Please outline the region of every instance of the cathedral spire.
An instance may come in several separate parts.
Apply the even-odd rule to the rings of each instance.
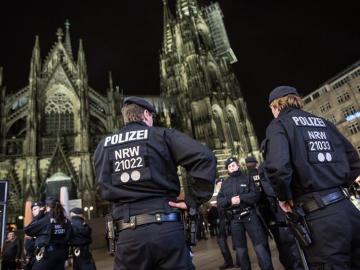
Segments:
[[[86,65],[85,54],[84,52],[82,39],[80,39],[79,42],[79,46],[77,58],[77,63],[79,74],[81,74],[85,77],[86,77],[87,71]]]
[[[163,0],[163,46],[165,53],[166,53],[172,50],[173,37],[172,32],[172,26],[171,24],[173,20],[173,17],[169,9],[168,2],[167,0]]]
[[[35,43],[33,48],[31,61],[30,66],[30,79],[35,79],[39,74],[41,70],[41,66],[40,51],[39,40],[39,36],[36,35],[35,38]]]
[[[58,28],[56,33],[58,40],[58,42],[62,42],[62,39],[64,35],[63,32],[62,28]]]
[[[109,91],[112,92],[113,92],[114,88],[113,90],[113,84],[112,73],[113,72],[109,71]]]
[[[181,18],[185,16],[197,15],[199,11],[198,9],[197,0],[177,0],[177,15]]]
[[[71,57],[72,58],[73,58],[71,42],[70,33],[70,24],[68,18],[65,23],[65,30],[66,28],[65,37],[65,41],[64,46],[67,51]]]
[[[0,66],[0,90],[3,82],[3,68],[4,67]]]
[[[164,32],[165,34],[167,26],[170,24],[173,19],[173,17],[169,9],[168,2],[167,0],[163,0],[163,18]]]

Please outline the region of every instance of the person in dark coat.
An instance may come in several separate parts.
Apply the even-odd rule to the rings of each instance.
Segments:
[[[286,225],[285,215],[277,203],[276,196],[274,191],[263,167],[264,163],[258,166],[257,165],[258,163],[256,157],[250,156],[245,159],[247,171],[249,175],[254,181],[261,195],[258,204],[258,208],[265,222],[267,227],[271,232],[271,233],[274,238],[279,254],[279,259],[286,270],[303,270],[303,268],[298,250],[296,246],[294,236]]]
[[[1,256],[2,256],[1,269],[2,270],[16,270],[16,263],[21,259],[22,249],[20,241],[16,236],[14,231],[11,231],[7,233],[7,237],[4,243],[4,244]]]
[[[308,246],[303,249],[310,269],[331,269],[335,270],[360,269],[360,213],[343,191],[343,187],[349,187],[360,173],[360,160],[357,151],[332,123],[322,118],[302,110],[303,101],[294,87],[286,86],[280,86],[271,91],[269,98],[269,104],[274,118],[267,128],[266,135],[265,150],[266,162],[265,167],[267,175],[272,183],[281,208],[285,212],[296,212],[305,218],[309,226],[312,243],[307,242]]]
[[[90,245],[92,241],[91,236],[91,227],[86,223],[84,218],[82,209],[77,207],[70,210],[70,218],[72,229],[72,231],[69,243],[71,247],[73,260],[73,270],[97,270],[90,250],[89,244]]]
[[[36,248],[35,243],[35,238],[26,235],[25,237],[24,244],[26,263],[24,267],[24,270],[31,270],[36,260],[35,255]],[[41,201],[37,202],[33,202],[31,206],[33,221],[37,220],[43,217],[45,213],[45,203]]]
[[[223,183],[217,198],[217,203],[219,207],[225,208],[231,219],[231,228],[233,243],[235,247],[237,259],[237,263],[241,268],[243,270],[251,270],[251,265],[248,254],[246,235],[245,232],[247,232],[253,244],[260,268],[263,270],[273,270],[273,267],[267,243],[267,237],[262,224],[256,212],[256,204],[259,199],[259,193],[255,185],[254,181],[240,171],[240,169],[237,158],[231,156],[225,163],[225,168],[228,170],[229,176]]]
[[[54,198],[48,198],[46,201],[46,212],[44,216],[38,219],[33,220],[31,223],[24,228],[24,232],[31,237],[36,237],[35,241],[36,253],[36,260],[33,266],[32,270],[43,270],[47,269],[52,270],[65,270],[65,264],[68,254],[68,243],[71,231],[70,221],[65,216],[65,211],[59,200]]]
[[[118,238],[116,246],[114,269],[140,270],[151,269],[194,269],[184,233],[184,226],[181,220],[180,211],[188,209],[190,214],[194,216],[198,207],[212,197],[216,173],[216,159],[212,151],[205,146],[177,130],[153,126],[154,106],[144,99],[136,97],[129,97],[124,100],[122,111],[125,125],[122,129],[104,138],[98,145],[94,155],[94,161],[97,183],[100,189],[102,198],[113,203],[112,215],[117,227]],[[177,201],[180,191],[180,183],[177,173],[179,165],[184,167],[191,183],[183,201]]]
[[[217,208],[219,221],[218,228],[217,242],[224,260],[224,264],[220,265],[218,270],[222,270],[234,267],[233,260],[227,241],[228,236],[227,229],[227,223],[228,221],[225,214],[225,210],[222,208],[218,206]],[[220,191],[222,184],[222,182],[225,180],[220,178],[216,180],[216,187],[218,191]]]

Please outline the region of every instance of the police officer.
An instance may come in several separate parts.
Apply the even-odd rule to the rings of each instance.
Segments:
[[[46,213],[41,218],[33,220],[29,225],[24,228],[26,234],[32,237],[36,237],[35,241],[36,251],[36,260],[33,266],[32,270],[42,270],[46,269],[57,270],[65,270],[64,266],[68,250],[68,242],[71,231],[71,227],[70,222],[65,218],[64,209],[58,199],[48,198],[46,201]]]
[[[265,190],[263,189],[268,187],[265,183],[265,187],[262,183],[263,182],[260,176],[257,166],[258,163],[255,157],[251,156],[249,156],[245,158],[245,164],[247,169],[247,173],[249,176],[254,182],[257,189],[260,195],[258,196],[260,197],[258,202],[257,203],[257,208],[261,217],[263,220],[264,225],[265,229],[271,228],[270,227],[270,220],[272,219],[270,206],[271,208],[271,201],[267,194],[271,195],[271,190]]]
[[[257,257],[259,266],[263,270],[268,270],[273,269],[271,258],[267,244],[267,238],[259,218],[256,213],[255,208],[256,204],[259,199],[259,194],[252,179],[241,173],[237,158],[231,157],[226,160],[225,167],[228,170],[229,176],[223,183],[217,198],[218,206],[227,209],[226,212],[231,214],[231,228],[233,243],[235,247],[238,266],[239,264],[242,270],[247,270],[251,269],[251,264],[249,259],[245,232],[247,232],[252,241]]]
[[[358,154],[354,148],[338,131],[334,125],[322,118],[301,110],[302,100],[295,88],[288,86],[281,86],[274,89],[269,96],[269,103],[274,119],[269,125],[266,132],[267,141],[265,146],[266,158],[266,171],[274,187],[279,200],[280,207],[286,212],[294,212],[294,206],[301,206],[305,214],[312,236],[312,244],[304,250],[310,269],[360,269],[360,235],[357,231],[360,227],[360,213],[343,193],[341,187],[350,185],[360,173],[360,162]]]
[[[219,219],[217,242],[221,252],[224,259],[224,264],[219,267],[220,270],[222,270],[235,267],[234,266],[232,256],[230,250],[228,246],[227,239],[228,234],[227,233],[227,219],[225,214],[225,210],[221,207],[217,207]],[[220,190],[223,182],[223,178],[220,178],[216,180],[216,187],[218,191]]]
[[[125,125],[121,130],[104,138],[99,144],[94,155],[94,160],[97,182],[100,187],[102,198],[113,203],[113,217],[117,226],[118,233],[117,248],[115,256],[114,269],[193,269],[189,250],[186,245],[179,209],[195,209],[202,203],[209,200],[213,194],[216,169],[216,159],[212,152],[206,147],[177,130],[157,127],[153,127],[153,115],[156,109],[145,100],[137,97],[129,97],[124,100],[122,111]],[[179,203],[176,199],[180,191],[180,185],[177,174],[177,165],[183,166],[191,179],[189,186],[189,191],[185,196],[185,201]]]
[[[25,236],[24,244],[26,259],[26,264],[24,267],[25,270],[31,270],[36,259],[35,256],[35,252],[36,248],[35,243],[35,237]],[[45,204],[42,200],[37,202],[33,202],[31,206],[32,216],[33,216],[32,220],[34,221],[39,219],[43,217],[45,213]]]
[[[279,259],[282,264],[286,270],[304,270],[301,260],[299,252],[295,243],[294,235],[290,230],[286,224],[286,220],[285,215],[278,204],[277,201],[276,195],[266,174],[264,167],[264,163],[260,163],[258,170],[258,173],[260,181],[262,191],[268,201],[267,208],[261,208],[263,213],[267,211],[267,215],[264,213],[265,220],[274,238],[278,251],[279,255]],[[253,166],[252,164],[248,164],[249,167]]]
[[[69,244],[72,250],[73,264],[73,270],[92,270],[96,269],[96,267],[91,253],[89,247],[92,241],[91,236],[91,227],[84,221],[83,210],[77,207],[70,210],[70,218],[72,229],[72,231],[70,239]]]

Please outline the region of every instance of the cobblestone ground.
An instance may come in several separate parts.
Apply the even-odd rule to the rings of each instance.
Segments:
[[[194,249],[194,256],[193,260],[197,270],[217,270],[219,265],[223,264],[223,259],[217,245],[215,236],[207,240],[203,240],[199,241],[197,245]],[[96,264],[98,270],[112,270],[113,264],[113,257],[107,254],[107,251],[103,249],[97,249],[92,251]],[[278,254],[274,242],[270,241],[271,252],[272,254],[272,258],[275,270],[283,270],[283,267],[279,264]],[[256,257],[252,247],[252,243],[248,242],[250,257],[252,264],[252,270],[259,270],[260,268],[258,267]],[[231,248],[231,241],[229,237],[229,245]],[[72,269],[70,266],[66,269]],[[232,257],[235,259],[235,256]]]

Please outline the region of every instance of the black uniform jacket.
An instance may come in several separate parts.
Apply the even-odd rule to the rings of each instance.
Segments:
[[[28,235],[32,237],[36,237],[35,242],[35,247],[41,247],[51,245],[67,245],[70,236],[71,230],[70,222],[67,219],[64,225],[56,223],[54,219],[49,215],[51,214],[47,213],[43,217],[34,220],[28,225],[24,228],[24,232]]]
[[[357,152],[347,139],[339,132],[333,124],[322,118],[295,108],[285,108],[280,112],[279,116],[270,123],[267,129],[266,134],[265,155],[266,153],[266,172],[273,185],[278,197],[281,201],[296,199],[301,195],[306,193],[324,190],[340,186],[346,186],[353,182],[360,172],[360,160]]]
[[[74,216],[76,217],[71,217],[71,221],[72,231],[69,243],[72,246],[85,246],[91,244],[91,229],[89,225],[85,223],[83,218]]]
[[[134,215],[158,210],[162,205],[158,202],[164,200],[163,205],[167,205],[169,200],[175,200],[180,191],[180,185],[177,173],[177,166],[181,165],[187,170],[187,174],[192,180],[191,187],[185,200],[188,206],[195,207],[210,199],[213,194],[216,170],[216,159],[214,155],[209,149],[198,142],[177,130],[157,127],[150,127],[142,122],[131,122],[125,126],[118,132],[104,138],[98,145],[94,155],[94,162],[97,182],[100,187],[102,198],[106,200],[114,202],[113,209],[113,215],[116,220],[125,216],[124,211],[128,211],[130,215]]]
[[[217,201],[218,206],[226,209],[234,207],[238,207],[242,209],[246,207],[252,207],[256,204],[259,199],[259,193],[255,185],[254,181],[247,176],[243,174],[239,171],[231,173],[229,177],[223,182],[220,190],[218,194]],[[231,203],[231,198],[240,195],[240,204],[232,206]]]
[[[15,261],[15,259],[20,259],[21,257],[21,244],[19,239],[17,238],[13,239],[15,240],[9,241],[4,241],[4,244],[2,254],[2,260],[5,261]]]

